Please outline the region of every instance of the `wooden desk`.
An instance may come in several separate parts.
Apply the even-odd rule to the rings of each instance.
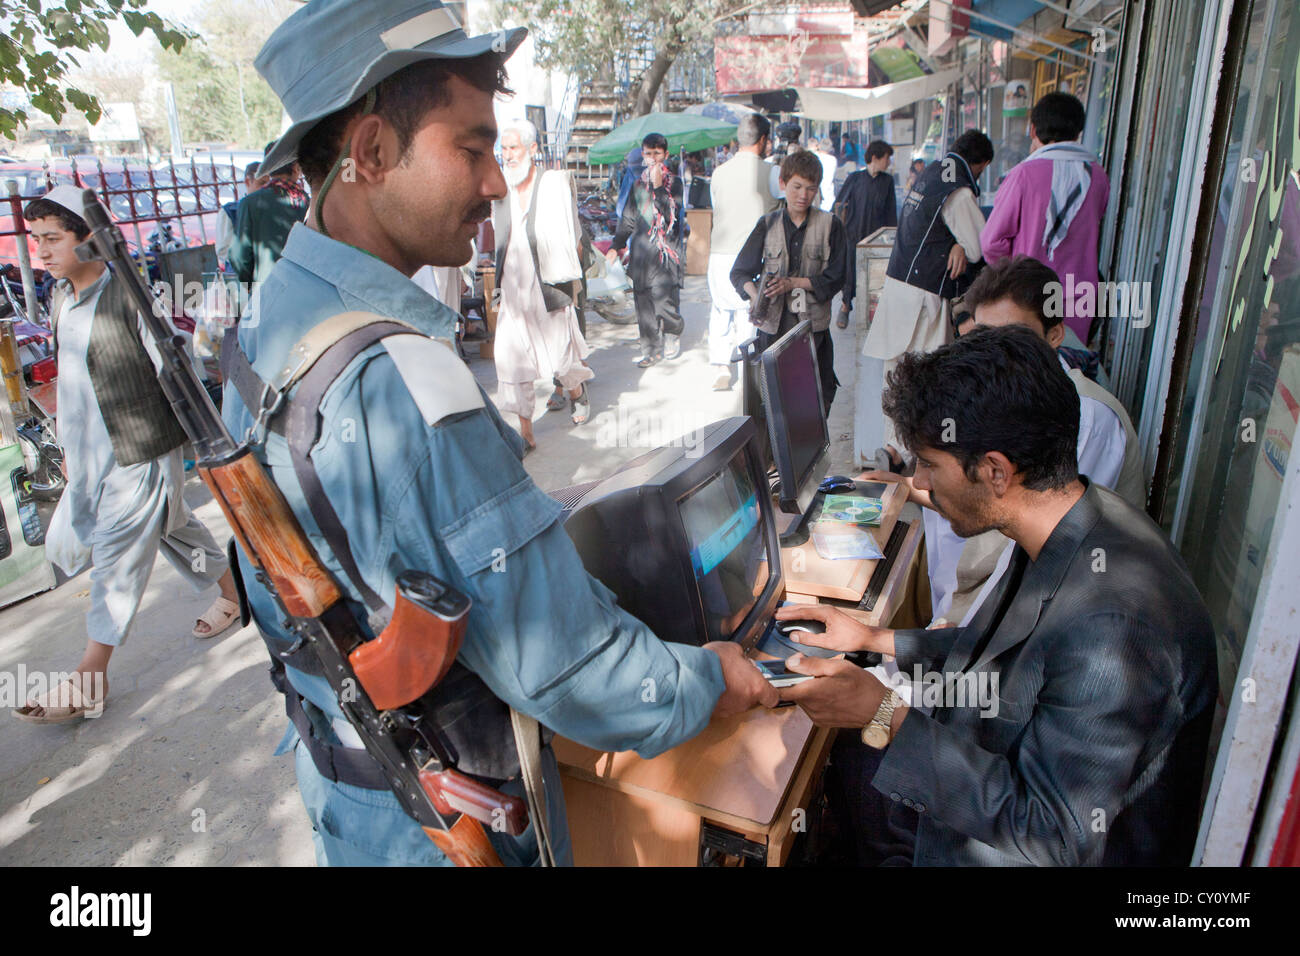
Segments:
[[[805,829],[808,801],[830,746],[831,730],[814,727],[800,709],[792,707],[771,710],[756,709],[741,716],[712,722],[699,736],[650,761],[629,752],[600,753],[558,736],[553,743],[561,769],[576,865],[696,866],[706,843],[734,843],[737,852],[776,866],[788,860],[794,834]]]
[[[834,561],[822,559],[810,539],[802,544],[781,548],[781,561],[782,571],[788,592],[822,598],[829,598],[856,602],[860,600],[878,563],[876,560],[842,560]],[[893,479],[891,487],[883,498],[883,507],[880,524],[875,536],[879,547],[883,549],[906,502],[906,490]]]
[[[647,761],[630,752],[601,753],[561,737],[553,739],[565,795],[575,862],[578,866],[697,866],[707,851],[717,851],[730,861],[749,860],[777,867],[787,862],[796,834],[806,829],[810,808],[833,737],[832,729],[815,727],[797,706],[772,710],[755,709],[741,716],[712,722],[700,735],[657,757]],[[914,521],[873,611],[853,614],[871,624],[891,619],[905,591],[922,522]],[[890,530],[898,517],[905,495],[887,507]],[[818,603],[818,596],[787,591],[787,599],[801,603]],[[878,562],[869,560],[870,568],[851,574],[866,583]],[[822,562],[845,566],[860,562]]]

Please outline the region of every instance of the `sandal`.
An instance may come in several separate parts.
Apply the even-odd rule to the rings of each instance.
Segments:
[[[568,403],[568,399],[562,386],[557,386],[555,391],[548,399],[546,405],[547,412],[561,410]]]
[[[232,624],[239,619],[239,607],[238,603],[219,596],[202,616],[197,619],[195,629],[191,631],[194,637],[204,639],[214,637],[225,631]],[[197,627],[199,623],[207,625],[209,629],[205,632],[199,631]]]
[[[34,698],[35,704],[12,709],[13,716],[28,723],[43,724],[62,723],[82,717],[98,717],[102,712],[105,699],[92,700],[85,695],[79,685],[71,680],[66,680],[52,691]],[[38,716],[32,712],[39,706],[44,712]],[[57,706],[52,704],[52,697],[60,702]]]
[[[574,425],[581,425],[586,423],[590,417],[590,404],[585,381],[582,385],[582,391],[580,397],[576,399],[570,399],[570,405],[572,413],[571,420]]]

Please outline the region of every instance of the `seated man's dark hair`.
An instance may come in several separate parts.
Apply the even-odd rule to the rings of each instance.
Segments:
[[[651,132],[644,137],[641,144],[642,149],[663,149],[666,153],[668,150],[668,142],[665,136],[656,132]]]
[[[1080,407],[1077,390],[1062,368],[1054,350],[1030,329],[1017,326],[993,329],[980,328],[930,353],[906,352],[889,375],[881,406],[893,421],[901,440],[914,452],[924,448],[946,451],[957,457],[969,479],[976,479],[978,464],[986,453],[999,450],[1016,467],[1024,488],[1038,491],[1062,488],[1077,478],[1077,447]]]
[[[450,102],[447,77],[457,76],[481,92],[510,93],[503,56],[493,51],[470,59],[440,59],[420,61],[402,69],[377,84],[374,112],[391,124],[397,134],[399,148],[404,157],[428,113]],[[348,123],[359,114],[364,103],[362,98],[325,118],[307,132],[299,145],[298,160],[303,174],[314,191],[319,188],[338,159],[343,145],[342,134]]]
[[[870,142],[866,149],[865,157],[868,162],[877,158],[887,156],[893,155],[894,151],[893,147],[881,140],[875,140]]]
[[[971,129],[962,133],[952,145],[949,151],[955,153],[965,159],[967,163],[973,165],[992,161],[994,154],[993,144],[987,135],[978,130]]]
[[[1059,277],[1052,268],[1026,254],[1005,259],[995,265],[987,266],[981,271],[965,295],[964,303],[973,316],[978,305],[995,303],[1009,298],[1021,307],[1036,314],[1046,334],[1063,322],[1063,309],[1053,309],[1054,315],[1049,316],[1046,304],[1053,291],[1062,296]]]
[[[824,169],[816,154],[805,150],[800,150],[787,155],[781,164],[779,177],[781,182],[789,183],[794,176],[798,176],[808,181],[814,185],[820,185],[823,175]]]
[[[1079,99],[1068,93],[1054,92],[1043,95],[1034,106],[1030,115],[1038,140],[1044,144],[1077,140],[1083,132],[1086,118],[1085,108]]]
[[[84,219],[56,202],[41,198],[37,198],[28,204],[23,211],[24,218],[29,222],[39,219],[54,218],[58,220],[61,228],[74,234],[78,240],[83,240],[91,234],[89,228]]]
[[[802,133],[802,129],[799,123],[792,121],[786,121],[777,126],[776,131],[778,139],[784,142],[789,143],[797,142],[800,138]]]

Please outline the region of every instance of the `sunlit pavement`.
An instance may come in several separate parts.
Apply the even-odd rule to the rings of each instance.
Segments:
[[[0,865],[311,865],[314,859],[309,826],[297,791],[290,756],[272,756],[287,724],[281,698],[270,686],[265,649],[253,628],[231,631],[214,640],[195,640],[189,630],[217,592],[196,593],[160,558],[130,637],[113,657],[108,702],[100,717],[56,725],[31,725],[0,713]],[[659,443],[677,440],[702,424],[739,413],[741,391],[715,392],[706,349],[708,298],[704,277],[689,277],[681,298],[686,327],[681,357],[645,370],[635,368],[636,327],[611,325],[589,311],[592,419],[585,426],[572,426],[568,411],[544,412],[548,388],[538,383],[537,450],[525,460],[528,470],[546,491],[602,476]],[[89,575],[85,573],[44,594],[0,611],[0,674],[63,671],[75,665],[84,647]],[[852,330],[833,329],[841,389],[831,413],[832,473],[851,470]],[[229,529],[201,482],[191,478],[186,497],[220,542],[229,539]],[[470,365],[490,394],[495,392],[495,369],[469,346]]]

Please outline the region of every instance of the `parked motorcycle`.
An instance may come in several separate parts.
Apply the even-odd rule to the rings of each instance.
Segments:
[[[64,456],[55,434],[54,417],[56,366],[53,350],[53,334],[47,326],[31,322],[21,286],[12,281],[6,270],[0,277],[0,320],[11,324],[28,393],[29,417],[15,423],[18,440],[23,454],[25,475],[14,490],[20,500],[27,495],[39,500],[53,501],[58,499],[67,485],[63,466]],[[41,305],[38,301],[32,310],[37,317],[44,317]]]

